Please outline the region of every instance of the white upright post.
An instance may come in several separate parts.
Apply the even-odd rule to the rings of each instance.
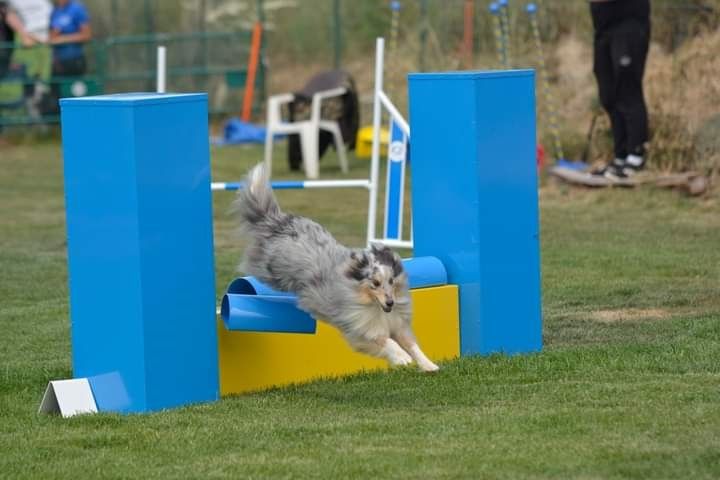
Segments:
[[[382,112],[381,110],[380,95],[382,91],[383,79],[384,51],[384,38],[376,38],[376,47],[375,80],[373,107],[373,139],[371,155],[371,166],[369,192],[368,223],[367,232],[367,242],[368,246],[375,238],[377,210],[378,183],[380,155],[380,133]]]
[[[156,81],[157,79],[156,87],[157,93],[166,93],[166,46],[157,46],[157,62]]]

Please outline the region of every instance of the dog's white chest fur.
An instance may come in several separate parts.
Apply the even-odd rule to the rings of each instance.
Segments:
[[[392,332],[399,331],[405,321],[400,313],[396,311],[386,313],[376,306],[365,306],[354,311],[352,315],[353,319],[352,326],[353,331],[369,338],[389,337]]]

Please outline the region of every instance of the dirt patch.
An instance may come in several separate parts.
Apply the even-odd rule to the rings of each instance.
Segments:
[[[670,317],[670,312],[660,309],[622,309],[618,310],[602,310],[590,312],[590,319],[602,323],[614,323],[628,321],[655,320],[664,319]]]

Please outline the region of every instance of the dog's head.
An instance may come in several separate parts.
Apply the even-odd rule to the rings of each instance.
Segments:
[[[350,261],[345,273],[347,277],[357,283],[360,301],[367,304],[375,302],[387,313],[391,312],[396,300],[404,295],[407,289],[407,278],[400,257],[388,247],[380,245],[373,245],[369,251],[351,253]]]

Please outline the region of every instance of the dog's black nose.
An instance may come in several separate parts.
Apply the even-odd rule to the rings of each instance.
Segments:
[[[392,307],[394,305],[394,301],[392,300],[387,300],[386,303],[387,307]]]

